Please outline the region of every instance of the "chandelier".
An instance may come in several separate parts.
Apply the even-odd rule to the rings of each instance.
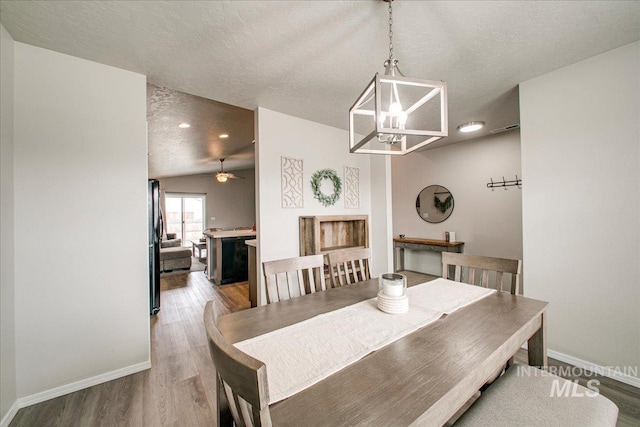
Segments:
[[[392,0],[383,0],[388,3],[389,23],[389,58],[384,62],[385,71],[384,75],[376,74],[349,110],[349,136],[350,152],[354,153],[404,155],[442,138],[448,136],[447,101],[447,87],[445,82],[424,80],[405,77],[398,67],[398,61],[393,54],[393,27]]]

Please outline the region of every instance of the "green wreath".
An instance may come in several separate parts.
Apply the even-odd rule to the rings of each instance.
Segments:
[[[339,198],[342,185],[341,180],[337,175],[335,171],[331,169],[323,169],[313,174],[311,180],[311,184],[313,192],[315,198],[322,203],[325,207],[328,206],[334,205]],[[332,195],[327,195],[323,194],[320,188],[321,184],[324,179],[330,179],[333,183],[334,191]]]
[[[444,202],[443,202],[436,196],[434,196],[434,206],[435,206],[437,210],[444,214],[451,206],[453,200],[451,195],[446,198]]]

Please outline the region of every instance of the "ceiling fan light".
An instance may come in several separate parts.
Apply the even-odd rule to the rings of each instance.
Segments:
[[[216,176],[216,180],[221,183],[223,183],[227,182],[228,178],[229,177],[225,174],[219,174],[217,175]]]
[[[466,123],[458,126],[457,129],[461,132],[465,133],[472,132],[476,131],[484,127],[485,123],[486,122],[480,121],[471,121],[473,122]]]

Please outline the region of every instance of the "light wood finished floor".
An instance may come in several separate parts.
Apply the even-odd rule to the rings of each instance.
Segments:
[[[248,282],[219,286],[212,285],[201,272],[161,277],[161,311],[151,320],[151,369],[76,392],[19,410],[10,426],[83,426],[215,426],[215,377],[210,357],[202,318],[205,302],[216,298],[225,312],[249,308]]]
[[[215,410],[215,377],[209,355],[202,318],[204,306],[208,300],[218,299],[225,311],[235,311],[249,307],[247,282],[218,287],[211,284],[201,272],[162,277],[161,312],[151,320],[151,345],[152,369],[73,393],[19,410],[10,426],[88,426],[165,426],[208,427],[216,425]],[[640,390],[607,378],[598,376],[582,376],[568,379],[576,379],[583,385],[590,379],[600,379],[600,392],[618,405],[620,411],[618,427],[640,427]],[[516,357],[517,362],[526,364],[526,352],[521,350]],[[569,366],[550,358],[549,364],[555,366]]]

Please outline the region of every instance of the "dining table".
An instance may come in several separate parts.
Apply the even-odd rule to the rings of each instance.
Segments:
[[[496,292],[444,316],[372,352],[305,389],[269,406],[272,425],[281,426],[442,426],[464,406],[497,371],[507,363],[523,344],[527,343],[529,365],[546,368],[546,302],[503,292]],[[238,343],[276,330],[377,297],[379,282],[378,278],[220,316],[218,320],[218,327],[225,339],[232,343]],[[405,272],[408,287],[431,281],[437,277],[413,272]],[[219,414],[219,420],[230,419],[224,414]],[[270,368],[267,364],[267,381]]]

